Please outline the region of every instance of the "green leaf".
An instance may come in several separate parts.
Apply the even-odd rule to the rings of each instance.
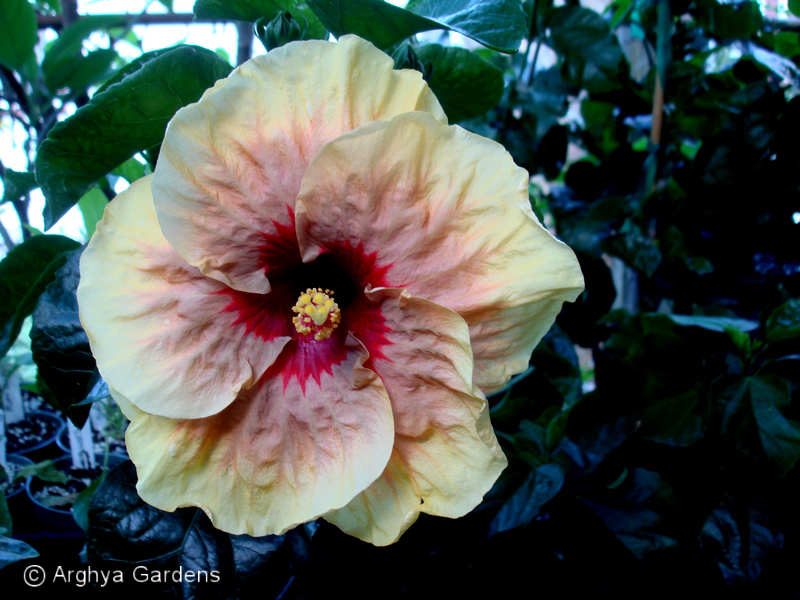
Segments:
[[[16,200],[25,196],[32,190],[38,187],[34,172],[18,172],[7,168],[3,177],[4,191],[2,201],[9,201]]]
[[[272,0],[196,0],[192,10],[197,18],[227,20],[236,20],[254,22],[262,17],[273,18],[283,9]]]
[[[446,27],[409,11],[380,0],[309,0],[310,6],[325,27],[337,37],[347,34],[355,34],[371,42],[380,48],[386,49],[419,32],[437,29],[446,29]]]
[[[77,524],[86,532],[89,526],[89,520],[88,513],[92,497],[98,488],[106,478],[107,473],[105,470],[101,475],[91,482],[89,486],[80,491],[74,501],[72,510],[73,516]]]
[[[788,0],[788,7],[791,13],[797,16],[800,16],[800,0]]]
[[[698,539],[705,554],[715,561],[724,579],[731,587],[754,581],[762,571],[762,564],[770,560],[776,549],[783,546],[784,534],[775,529],[778,524],[763,507],[748,506],[740,497],[727,499],[713,510],[703,524]]]
[[[556,495],[562,487],[564,482],[564,471],[558,464],[548,463],[537,468],[503,505],[490,526],[490,535],[527,525],[538,515],[542,507]]]
[[[766,322],[766,337],[769,342],[775,342],[794,339],[800,337],[800,299],[794,298],[788,301],[777,308],[771,313]]]
[[[715,316],[693,315],[684,315],[668,314],[667,317],[675,323],[681,326],[686,327],[693,326],[716,332],[724,333],[730,328],[734,328],[744,332],[752,331],[758,328],[758,322],[739,318]]]
[[[46,52],[41,66],[47,88],[53,93],[63,87],[79,86],[81,82],[92,81],[96,78],[101,78],[113,59],[117,57],[117,53],[109,49],[95,51],[96,57],[90,58],[81,54],[84,40],[93,32],[115,26],[124,26],[128,20],[125,16],[84,16],[64,30]]]
[[[135,158],[131,158],[123,163],[119,166],[111,171],[111,174],[123,178],[130,183],[132,183],[150,172],[150,170],[145,168],[146,166]]]
[[[187,588],[186,598],[242,598],[242,591],[257,588],[257,597],[278,598],[294,579],[293,573],[308,559],[314,524],[302,525],[280,536],[272,535],[255,538],[245,535],[232,535],[216,529],[199,508],[182,508],[172,512],[165,512],[145,503],[136,492],[136,469],[130,461],[126,461],[108,473],[91,500],[87,538],[87,551],[91,564],[101,569],[127,569],[125,581],[133,580],[130,571],[138,565],[139,572],[144,566],[148,571],[163,570],[169,564],[171,570],[214,572],[219,575],[218,583],[206,582]]]
[[[81,406],[88,406],[97,401],[109,398],[112,398],[107,384],[103,378],[97,373],[93,380],[94,382],[91,386],[90,391],[84,400],[75,403],[71,406],[74,409]]]
[[[441,103],[450,123],[456,123],[463,120],[479,117],[498,104],[503,94],[504,86],[502,71],[476,54],[463,48],[446,47],[436,44],[428,44],[416,49],[416,53],[425,68],[426,78],[431,89]]]
[[[39,553],[28,544],[20,540],[12,539],[0,534],[0,569],[15,562],[32,558],[38,557]]]
[[[681,394],[666,398],[656,398],[649,402],[641,413],[642,426],[640,432],[642,436],[660,443],[677,446],[688,446],[701,438],[705,430],[705,419],[697,412],[700,405],[700,398],[696,390],[692,390]]]
[[[283,12],[288,12],[301,23],[303,17],[309,26],[303,39],[326,39],[328,33],[324,25],[307,3],[299,0],[196,0],[193,11],[197,18],[227,20],[236,20],[254,22],[262,18],[270,21]]]
[[[536,116],[536,137],[542,139],[550,129],[554,125],[567,113],[569,106],[568,98],[569,94],[569,85],[564,82],[558,69],[554,67],[538,73],[528,95],[529,101],[525,108]]]
[[[119,56],[115,50],[109,49],[98,49],[85,56],[77,55],[68,61],[64,61],[60,66],[46,81],[47,88],[54,94],[62,88],[68,88],[74,94],[82,92],[92,85],[98,84],[107,78],[113,71],[113,63],[119,60]]]
[[[763,19],[758,3],[754,1],[724,3],[717,0],[697,0],[697,8],[695,14],[698,21],[702,26],[706,27],[711,34],[726,39],[745,39],[757,34],[762,29]]]
[[[619,234],[611,236],[602,242],[602,248],[609,253],[620,258],[632,267],[649,277],[653,275],[661,263],[662,255],[655,241],[643,235],[639,227],[629,219],[623,224]]]
[[[160,54],[92,98],[91,102],[54,127],[41,145],[36,158],[36,175],[47,201],[44,213],[45,224],[48,229],[69,210],[89,189],[95,181],[137,153],[160,144],[169,121],[180,108],[197,101],[205,90],[230,73],[231,67],[210,50],[192,46],[182,46]]]
[[[786,58],[793,58],[799,54],[800,54],[800,35],[795,32],[780,32],[775,34],[775,51],[780,55]]]
[[[61,0],[35,0],[35,4],[38,9],[43,12],[51,12],[57,14],[62,14],[62,7]]]
[[[78,205],[82,214],[87,240],[92,236],[96,228],[96,224],[102,219],[106,205],[108,204],[108,200],[105,195],[99,188],[96,187],[91,189],[79,200]]]
[[[519,0],[411,0],[406,7],[409,11],[447,25],[449,29],[463,34],[490,48],[504,52],[517,52],[522,40],[528,32],[526,15]]]
[[[166,48],[145,53],[135,59],[118,70],[110,77],[99,86],[95,93],[95,96],[106,90],[110,86],[120,82],[142,68],[146,64],[155,59],[174,50],[176,48]]]
[[[625,469],[619,480],[607,488],[602,495],[584,500],[604,523],[637,558],[641,559],[649,553],[661,549],[678,546],[678,541],[671,536],[675,533],[673,524],[662,515],[668,514],[675,503],[674,492],[658,473],[637,467],[630,470]]]
[[[3,25],[3,40],[0,44],[0,65],[12,70],[20,70],[30,60],[34,58],[34,48],[38,40],[38,30],[36,13],[33,6],[26,0],[3,0],[0,4],[0,21]]]
[[[26,479],[30,477],[35,477],[43,481],[55,483],[65,483],[69,481],[70,477],[57,469],[53,460],[46,460],[39,463],[22,467],[18,473],[17,477]]]
[[[788,419],[783,415],[789,411],[791,405],[788,382],[779,376],[769,374],[751,377],[748,383],[749,393],[764,453],[785,472],[792,468],[800,457],[800,422]]]
[[[68,254],[79,246],[78,242],[59,235],[33,236],[12,249],[0,263],[0,357],[4,356],[13,344],[19,334],[25,317],[32,313],[40,296],[48,284],[55,279],[55,273],[64,263]]]
[[[55,397],[58,404],[79,429],[83,426],[88,415],[89,406],[79,410],[72,409],[74,404],[83,400],[91,390],[96,378],[96,367],[87,336],[80,323],[76,293],[79,280],[79,263],[83,247],[70,255],[40,299],[33,313],[33,323],[31,331],[31,351],[43,383]]]
[[[617,88],[620,84],[616,81],[623,55],[618,42],[611,32],[607,23],[598,13],[587,8],[572,6],[568,6],[555,10],[549,24],[550,33],[547,42],[555,51],[563,56],[567,64],[569,73],[574,82],[585,87],[591,92],[602,92]]]
[[[0,536],[6,533],[11,534],[13,530],[12,525],[12,517],[8,506],[6,497],[4,492],[0,489]]]
[[[337,37],[347,34],[355,34],[370,41],[380,48],[388,48],[417,33],[440,29],[456,31],[490,48],[503,52],[511,53],[516,52],[527,31],[526,17],[519,0],[422,0],[410,2],[407,9],[397,7],[381,0],[309,0],[309,4],[325,26]]]
[[[778,467],[780,473],[786,473],[800,458],[800,422],[791,420],[786,417],[791,405],[788,382],[781,377],[773,374],[738,377],[727,383],[717,394],[721,406],[722,418],[721,428],[724,435],[733,441],[740,450],[753,456],[760,456],[759,450]]]

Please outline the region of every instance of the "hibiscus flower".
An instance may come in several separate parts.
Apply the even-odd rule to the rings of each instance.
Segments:
[[[391,544],[423,513],[459,518],[477,506],[507,463],[490,424],[485,394],[497,390],[526,366],[533,348],[550,326],[564,301],[573,301],[584,286],[573,252],[539,225],[528,204],[528,176],[497,143],[446,124],[445,114],[417,71],[393,71],[391,59],[362,39],[346,35],[335,44],[322,41],[296,42],[246,63],[171,120],[154,174],[138,181],[111,202],[81,260],[80,313],[100,371],[131,424],[127,433],[128,451],[137,468],[139,494],[147,502],[168,512],[184,506],[199,506],[219,529],[238,534],[277,534],[321,516],[351,534],[378,545]]]

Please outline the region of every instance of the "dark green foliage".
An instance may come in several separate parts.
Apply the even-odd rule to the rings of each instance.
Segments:
[[[111,74],[111,64],[119,58],[114,49],[98,49],[83,55],[81,51],[85,40],[92,32],[115,26],[124,25],[127,20],[123,17],[92,16],[81,19],[63,31],[46,52],[41,66],[45,84],[51,94],[56,94],[63,88],[68,88],[72,93],[84,92],[89,85],[99,84]]]
[[[24,319],[33,312],[39,297],[56,277],[56,272],[65,262],[69,254],[79,246],[77,242],[65,237],[56,235],[34,236],[15,248],[0,261],[0,358],[5,354],[18,337]]]
[[[168,122],[178,109],[197,100],[207,88],[230,72],[230,66],[212,52],[198,47],[180,46],[139,64],[139,68],[126,74],[119,82],[93,97],[91,102],[68,119],[56,125],[42,144],[36,157],[36,177],[48,202],[44,214],[46,227],[50,227],[101,177],[136,153],[160,145]]]
[[[501,533],[530,523],[539,513],[543,505],[553,498],[560,490],[563,484],[564,476],[563,470],[556,464],[546,464],[537,468],[529,474],[528,478],[509,498],[497,514],[490,527],[490,534]]]
[[[34,173],[30,172],[18,172],[10,169],[6,169],[3,178],[4,191],[2,201],[16,200],[25,196],[32,190],[38,187]]]
[[[9,69],[18,70],[25,66],[28,61],[34,58],[34,46],[38,40],[36,14],[32,5],[26,0],[5,0],[0,5],[0,20],[3,24],[4,30],[3,44],[0,44],[0,65]]]
[[[765,456],[773,463],[781,474],[792,468],[800,457],[800,422],[786,417],[791,409],[789,382],[777,375],[768,374],[749,376],[732,376],[720,381],[715,396],[721,421],[721,432],[743,452],[757,458]]]
[[[305,26],[305,36],[301,39],[325,39],[327,31],[322,23],[311,9],[306,2],[294,0],[237,0],[233,1],[209,0],[196,0],[193,11],[197,17],[201,18],[226,20],[231,19],[252,22],[260,21],[267,23],[278,17],[283,13],[289,13],[295,21]]]
[[[417,33],[440,29],[452,30],[461,33],[490,48],[503,52],[517,52],[525,32],[525,17],[520,5],[516,0],[455,0],[410,2],[406,10],[379,0],[309,0],[310,5],[327,29],[337,36],[352,33],[371,41],[380,48],[388,48]]]
[[[765,510],[726,498],[719,506],[715,507],[703,525],[700,537],[701,544],[714,558],[726,582],[731,584],[754,581],[761,572],[763,563],[775,550],[783,545],[785,535],[771,528],[774,525]]]
[[[145,566],[148,571],[175,570],[217,572],[216,580],[202,581],[164,582],[163,590],[173,589],[183,598],[200,599],[254,597],[257,589],[260,597],[275,598],[294,576],[291,567],[307,558],[310,542],[315,526],[301,527],[281,536],[254,538],[244,535],[232,535],[216,530],[199,508],[186,508],[169,514],[142,502],[135,489],[136,479],[135,466],[127,461],[114,469],[100,485],[89,506],[89,528],[87,534],[88,553],[92,563],[110,569],[124,569],[129,580],[135,565]]]
[[[800,338],[800,299],[790,299],[772,312],[766,322],[766,336],[768,341],[773,342],[788,340],[792,340]]]
[[[12,563],[23,560],[34,558],[40,555],[30,545],[23,541],[7,537],[11,532],[0,529],[0,569]],[[3,497],[1,502],[5,503],[5,498]]]
[[[444,47],[436,44],[427,44],[417,49],[417,55],[422,64],[427,81],[445,111],[451,124],[481,116],[498,103],[503,95],[504,84],[501,70],[475,53],[461,48]]]
[[[60,407],[78,427],[82,427],[88,416],[90,406],[82,406],[72,409],[72,405],[84,400],[92,387],[96,373],[95,362],[90,350],[88,338],[80,322],[76,293],[80,277],[79,264],[82,249],[72,252],[64,265],[57,271],[55,279],[42,295],[33,314],[33,327],[31,331],[31,348],[41,379],[56,399]]]
[[[564,58],[564,65],[568,80],[585,88],[590,92],[604,92],[621,86],[616,80],[622,58],[622,53],[617,41],[612,35],[606,23],[598,13],[590,9],[574,6],[568,6],[555,10],[548,24],[550,32],[547,43]]]

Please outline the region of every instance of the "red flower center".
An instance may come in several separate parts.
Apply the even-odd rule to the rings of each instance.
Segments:
[[[264,265],[263,269],[271,284],[271,292],[265,295],[248,293],[232,289],[223,291],[231,297],[223,312],[238,312],[234,327],[244,323],[246,334],[258,336],[266,341],[283,336],[293,337],[276,362],[265,374],[265,378],[280,372],[285,385],[296,378],[304,389],[309,377],[318,383],[322,372],[331,373],[331,367],[344,361],[347,353],[344,343],[348,332],[365,345],[371,360],[384,358],[382,347],[389,343],[385,335],[387,329],[379,306],[369,301],[364,293],[365,287],[390,287],[386,276],[390,265],[378,265],[375,253],[366,253],[361,242],[357,245],[340,241],[329,243],[317,259],[309,263],[302,262],[294,226],[294,215],[290,212],[292,225],[275,223],[275,234],[264,234],[264,244],[261,249]],[[331,287],[336,289],[336,299],[332,297]]]

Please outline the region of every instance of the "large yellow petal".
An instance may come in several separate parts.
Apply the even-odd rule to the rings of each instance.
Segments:
[[[238,323],[239,314],[225,310],[231,299],[220,282],[206,277],[183,260],[164,239],[157,221],[150,190],[152,175],[139,180],[109,203],[104,215],[81,258],[81,279],[77,294],[81,321],[86,331],[100,372],[107,381],[140,409],[163,416],[190,418],[202,417],[218,413],[233,401],[241,389],[253,386],[274,361],[290,338],[286,335],[260,336],[248,331],[247,323]]]
[[[472,356],[467,325],[459,315],[432,302],[412,296],[404,290],[380,288],[366,291],[370,300],[379,304],[386,343],[380,347],[381,358],[373,357],[370,363],[383,381],[391,399],[395,425],[395,447],[390,461],[380,478],[343,508],[330,513],[324,517],[347,533],[377,545],[392,544],[416,519],[420,512],[453,518],[463,516],[478,505],[507,464],[489,422],[487,402],[483,394],[472,386]]]
[[[367,122],[415,110],[428,111],[435,119],[446,120],[439,104],[417,71],[394,71],[392,59],[367,42],[354,36],[343,36],[337,44],[321,41],[293,43],[247,62],[207,92],[200,101],[179,111],[170,123],[161,150],[153,187],[156,207],[164,234],[180,255],[207,275],[243,292],[265,293],[269,290],[270,256],[264,252],[264,236],[274,236],[278,224],[291,224],[291,213],[308,163],[323,144]]]
[[[423,112],[412,112],[379,122],[370,123],[327,144],[316,155],[304,177],[297,203],[296,223],[303,260],[311,261],[339,240],[363,244],[364,253],[375,253],[376,270],[386,274],[372,285],[407,288],[411,294],[431,300],[460,314],[468,322],[475,361],[474,381],[486,394],[499,388],[526,366],[534,347],[549,328],[564,301],[573,301],[583,289],[583,277],[573,252],[544,229],[533,215],[528,198],[528,176],[500,145],[455,126],[449,128]]]
[[[206,419],[178,420],[155,416],[140,411],[115,390],[112,394],[131,423],[126,434],[127,449],[137,468],[139,495],[148,503],[168,512],[187,505],[202,508],[217,528],[231,533],[258,536],[280,533],[346,504],[373,482],[383,471],[391,454],[394,435],[390,402],[380,378],[362,365],[368,356],[363,347],[350,337],[344,359],[321,373],[318,382],[312,377],[301,381],[287,374],[280,364],[293,350],[288,347],[282,358],[256,387],[242,393],[227,410]]]

